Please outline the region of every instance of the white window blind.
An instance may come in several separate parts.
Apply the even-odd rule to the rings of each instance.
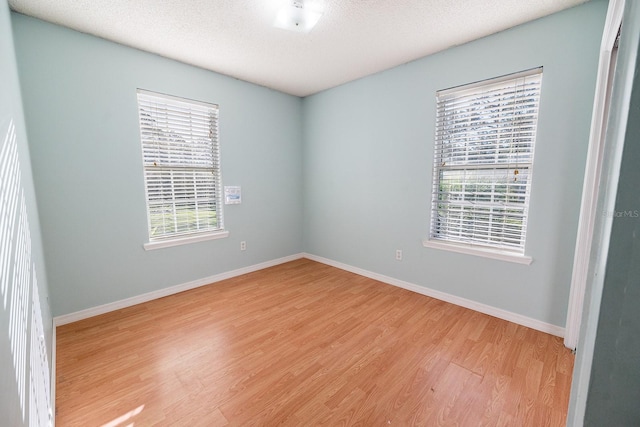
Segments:
[[[218,136],[218,105],[210,104],[138,90],[139,119],[148,213],[149,239],[153,241],[216,231],[223,229],[219,143]]]
[[[495,249],[524,254],[531,178],[542,76],[542,67],[490,80],[437,92],[437,107],[430,239]]]

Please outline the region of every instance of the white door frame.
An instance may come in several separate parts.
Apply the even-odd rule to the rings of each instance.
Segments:
[[[594,102],[586,166],[576,244],[564,340],[565,346],[573,350],[577,348],[580,330],[593,238],[595,223],[598,215],[597,206],[602,166],[608,110],[608,101],[610,94],[610,88],[609,84],[614,70],[612,66],[612,54],[622,20],[625,0],[610,0],[600,50],[600,55]]]

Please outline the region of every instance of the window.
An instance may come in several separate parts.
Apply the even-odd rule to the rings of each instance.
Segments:
[[[148,249],[154,247],[153,242],[179,241],[185,242],[207,238],[224,237],[222,216],[220,163],[218,133],[218,106],[139,90],[137,96],[146,193],[150,247],[144,246]],[[161,243],[158,247],[169,246]]]
[[[478,250],[520,256],[524,256],[531,177],[542,75],[542,67],[482,82],[437,92],[437,110],[430,233],[430,237],[424,246],[451,247],[462,246]]]

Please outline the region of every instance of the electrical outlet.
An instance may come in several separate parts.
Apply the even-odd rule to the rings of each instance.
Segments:
[[[245,251],[246,249],[246,241],[241,241],[240,244],[240,249],[241,251]]]
[[[398,249],[396,251],[396,257],[395,255],[396,260],[400,261],[401,259],[402,261],[402,250]]]

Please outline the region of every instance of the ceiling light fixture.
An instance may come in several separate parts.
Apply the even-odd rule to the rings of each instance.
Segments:
[[[281,9],[276,18],[273,26],[286,30],[307,33],[316,25],[323,13],[322,8],[316,3],[309,3],[305,5],[303,0],[294,0],[291,4]]]

